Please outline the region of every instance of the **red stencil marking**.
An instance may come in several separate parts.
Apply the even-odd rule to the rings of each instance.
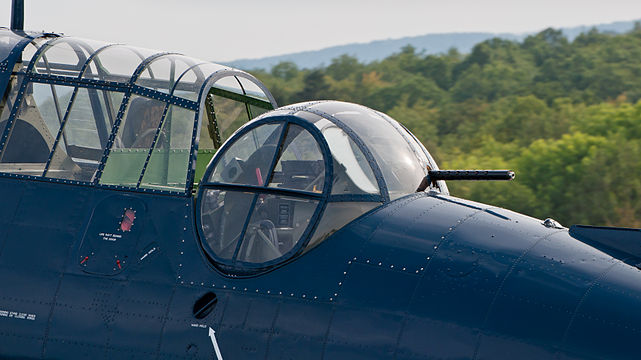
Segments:
[[[135,218],[135,211],[132,209],[126,209],[121,220],[120,226],[120,230],[124,232],[126,232],[130,231],[133,226]]]

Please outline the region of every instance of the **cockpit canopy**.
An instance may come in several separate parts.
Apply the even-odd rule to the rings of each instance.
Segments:
[[[265,114],[250,122],[236,132],[215,156],[206,173],[199,193],[200,209],[199,226],[204,247],[215,264],[225,271],[240,273],[250,273],[282,263],[313,247],[351,221],[386,202],[414,193],[429,169],[437,169],[437,165],[422,145],[400,124],[386,115],[362,106],[343,102],[327,101],[291,105]]]
[[[46,179],[52,181],[142,191],[190,194],[194,179],[199,179],[207,163],[231,132],[250,119],[276,107],[273,97],[257,79],[242,71],[176,54],[50,34],[16,32],[0,28],[0,91],[4,96],[0,105],[0,176]]]
[[[414,193],[429,169],[437,169],[437,165],[423,146],[401,125],[386,115],[359,105],[332,101],[295,104],[266,113],[276,107],[273,97],[259,81],[245,72],[175,54],[55,35],[18,32],[0,28],[0,89],[4,95],[0,104],[0,176],[4,176],[146,192],[190,195],[195,179],[203,179],[198,195],[198,225],[203,247],[218,269],[235,274],[254,274],[290,260],[315,246],[350,222],[384,203]],[[438,182],[438,191],[447,192],[444,183]]]

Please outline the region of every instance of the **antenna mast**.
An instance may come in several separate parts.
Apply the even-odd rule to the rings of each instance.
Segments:
[[[17,30],[21,31],[24,30],[24,0],[12,0],[11,21],[11,30]]]

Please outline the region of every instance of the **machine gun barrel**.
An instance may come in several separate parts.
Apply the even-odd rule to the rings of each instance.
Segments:
[[[432,181],[443,180],[512,180],[515,176],[514,172],[509,170],[429,170],[429,176]]]
[[[516,174],[510,170],[429,170],[427,175],[421,182],[416,192],[424,191],[430,184],[434,185],[436,181],[441,180],[513,180]]]

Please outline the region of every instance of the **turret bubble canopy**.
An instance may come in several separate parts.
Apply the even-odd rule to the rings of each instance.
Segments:
[[[290,105],[262,115],[238,129],[216,155],[209,166],[200,190],[200,227],[203,244],[214,263],[224,270],[239,272],[254,272],[284,262],[310,249],[351,221],[383,204],[414,193],[429,169],[437,169],[437,165],[427,151],[408,130],[385,114],[355,104],[333,101],[325,101]],[[448,192],[444,185],[440,182],[434,190]]]

